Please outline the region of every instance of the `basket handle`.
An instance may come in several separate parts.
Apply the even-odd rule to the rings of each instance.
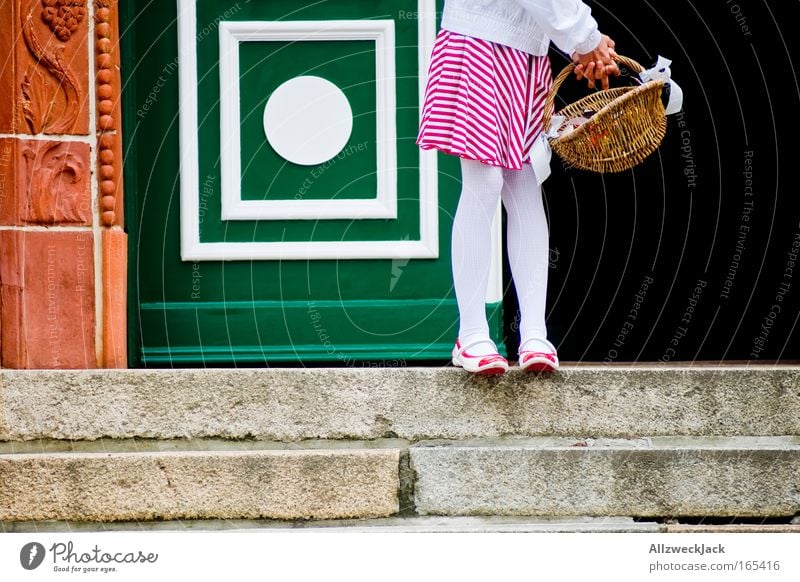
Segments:
[[[545,133],[550,130],[551,119],[554,112],[554,106],[555,98],[561,86],[564,82],[573,72],[575,68],[575,63],[570,63],[559,74],[554,81],[545,103],[543,123],[543,130]],[[621,55],[617,55],[613,58],[616,62],[630,69],[635,73],[640,73],[645,70],[643,66],[633,59]]]

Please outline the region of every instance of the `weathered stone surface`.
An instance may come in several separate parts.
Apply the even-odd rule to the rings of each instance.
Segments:
[[[417,511],[421,514],[446,515],[531,515],[554,516],[580,515],[687,516],[791,516],[800,510],[800,437],[774,437],[758,439],[651,439],[632,443],[595,441],[590,447],[549,439],[535,439],[512,443],[505,442],[461,443],[450,445],[415,446],[410,449],[411,465],[418,475],[415,490]]]
[[[396,513],[398,508],[398,450],[282,450],[149,452],[137,453],[84,453],[0,454],[0,520],[69,520],[80,521],[178,519],[321,519],[383,517]]]
[[[91,439],[107,436],[119,438],[242,437],[287,441],[314,438],[372,439],[395,435],[407,439],[553,435],[627,437],[643,435],[800,435],[800,367],[704,366],[688,368],[651,366],[617,367],[568,367],[551,379],[513,372],[498,380],[475,378],[453,368],[361,369],[293,369],[121,371],[0,371],[0,439],[31,439],[38,438]]]
[[[0,230],[0,293],[2,297],[2,366],[9,368],[94,368],[98,365],[95,350],[95,310],[93,236],[90,231],[16,231]]]

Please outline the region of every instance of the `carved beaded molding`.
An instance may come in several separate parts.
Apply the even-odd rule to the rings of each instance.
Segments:
[[[95,0],[96,68],[96,87],[98,120],[97,127],[99,134],[98,142],[100,204],[102,223],[106,226],[112,226],[115,220],[116,193],[117,191],[114,146],[117,138],[114,115],[115,101],[118,97],[118,88],[113,86],[114,72],[114,65],[111,53],[114,46],[112,39],[111,12],[112,0]]]

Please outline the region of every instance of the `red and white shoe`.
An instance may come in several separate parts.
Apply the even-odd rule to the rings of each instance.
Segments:
[[[555,372],[559,367],[559,362],[555,348],[552,343],[545,339],[536,338],[525,342],[521,348],[527,346],[533,349],[521,349],[519,352],[519,363],[520,367],[523,371],[534,372],[543,372],[548,373]]]
[[[463,368],[472,373],[484,375],[497,375],[502,374],[509,369],[507,360],[501,354],[497,353],[487,355],[473,356],[466,352],[468,349],[478,344],[487,342],[487,340],[477,340],[463,346],[458,339],[452,352],[452,362],[454,366]]]

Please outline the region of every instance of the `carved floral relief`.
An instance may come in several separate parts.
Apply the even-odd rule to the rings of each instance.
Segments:
[[[91,211],[87,194],[88,182],[88,147],[84,144],[70,142],[29,141],[23,145],[21,152],[24,162],[23,183],[26,193],[21,211],[22,222],[40,224],[67,223],[91,223]]]
[[[24,43],[33,60],[24,67],[20,87],[20,97],[22,113],[30,133],[68,134],[74,132],[79,124],[79,112],[86,92],[73,70],[76,61],[69,53],[67,43],[74,42],[74,36],[86,19],[86,0],[18,0],[21,30]],[[41,27],[38,22],[46,24],[47,28]],[[43,35],[43,29],[50,34]]]

